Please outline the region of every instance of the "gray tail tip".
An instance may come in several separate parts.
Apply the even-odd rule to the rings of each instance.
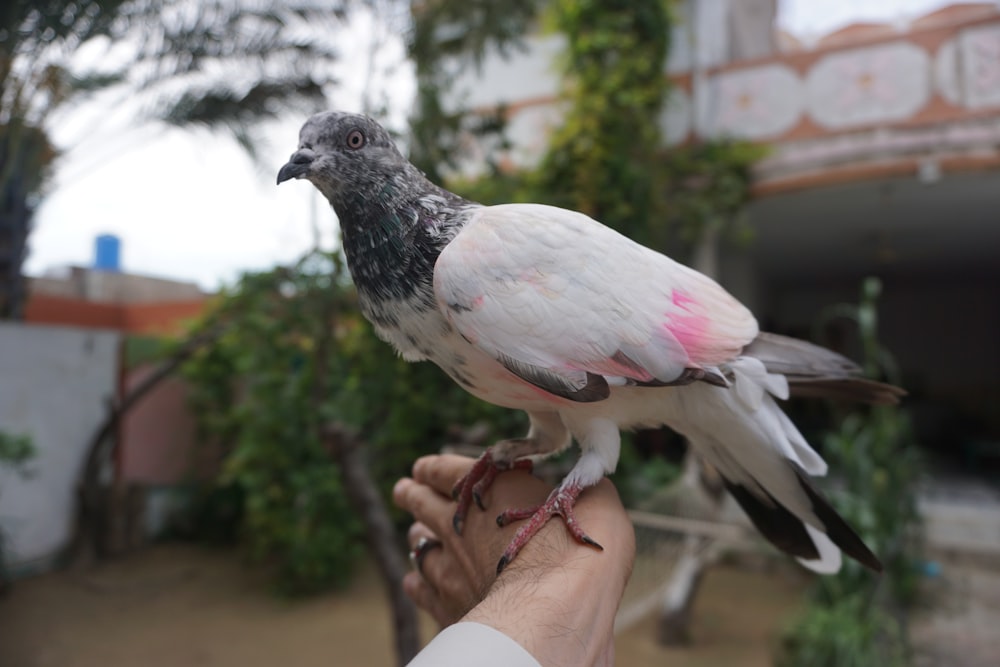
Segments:
[[[807,560],[820,559],[820,553],[801,519],[794,515],[770,494],[763,498],[742,485],[723,478],[726,488],[745,512],[759,532],[778,549],[790,555]],[[804,473],[797,471],[800,484],[811,502],[813,511],[824,525],[827,537],[845,554],[877,574],[883,571],[882,563],[855,532],[822,496]]]

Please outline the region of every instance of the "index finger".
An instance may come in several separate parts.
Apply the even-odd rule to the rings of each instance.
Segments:
[[[451,528],[451,519],[454,513],[454,503],[449,497],[439,493],[428,486],[407,478],[398,480],[393,490],[393,499],[396,505],[411,514],[417,522],[424,524],[435,534],[442,537],[453,532]]]
[[[475,460],[468,457],[449,454],[430,455],[419,458],[413,465],[413,478],[418,482],[429,486],[442,495],[450,497],[454,487],[470,470]]]

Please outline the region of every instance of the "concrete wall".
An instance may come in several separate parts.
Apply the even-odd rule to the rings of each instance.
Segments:
[[[90,301],[112,303],[154,303],[168,301],[178,301],[197,300],[205,296],[197,284],[154,277],[116,272],[96,270],[82,267],[71,267],[65,276],[33,278],[30,282],[30,289],[32,293],[83,299]]]
[[[150,486],[171,486],[191,480],[196,468],[204,470],[205,466],[198,466],[198,450],[195,445],[196,439],[195,419],[187,404],[187,386],[181,378],[173,377],[165,380],[143,397],[125,417],[122,426],[121,476],[126,482]],[[155,368],[145,364],[129,372],[125,380],[126,392],[142,383]]]
[[[0,323],[0,430],[15,434],[28,434],[39,452],[31,467],[34,473],[28,480],[0,470],[0,527],[5,533],[8,562],[18,574],[45,568],[55,559],[70,537],[75,501],[75,485],[80,473],[88,440],[105,415],[107,402],[116,394],[120,335],[115,332]]]
[[[663,66],[674,85],[659,119],[667,146],[706,138],[735,137],[772,146],[770,154],[756,165],[756,195],[915,173],[930,181],[942,173],[996,169],[1000,164],[1000,60],[996,56],[1000,35],[1000,16],[994,3],[960,3],[901,25],[854,24],[824,38],[807,50],[802,44],[786,52],[779,48],[773,28],[775,0],[684,0],[677,3],[669,56]],[[524,40],[525,49],[488,53],[480,69],[454,62],[450,78],[454,85],[442,101],[447,109],[490,110],[502,105],[506,109],[508,149],[469,137],[459,172],[467,176],[481,175],[488,159],[510,168],[535,166],[553,130],[565,115],[559,99],[559,59],[564,43],[560,35],[540,31]]]

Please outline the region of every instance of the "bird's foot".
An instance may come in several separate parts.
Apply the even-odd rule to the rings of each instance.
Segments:
[[[461,534],[468,511],[473,502],[482,510],[486,510],[482,497],[492,484],[499,473],[509,470],[517,469],[531,471],[533,465],[531,460],[525,459],[508,462],[495,460],[489,448],[473,465],[468,474],[458,481],[452,491],[452,496],[457,502],[457,508],[453,520],[453,526],[456,533]]]
[[[545,502],[537,507],[504,511],[496,519],[498,526],[502,527],[519,520],[528,519],[526,523],[520,527],[502,555],[497,566],[498,576],[529,540],[555,515],[560,515],[571,535],[580,543],[602,550],[602,546],[586,534],[580,526],[574,514],[574,507],[578,498],[584,487],[574,483],[560,486],[553,490]]]

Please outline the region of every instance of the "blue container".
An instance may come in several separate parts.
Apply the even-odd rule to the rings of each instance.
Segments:
[[[121,246],[121,241],[118,236],[107,234],[96,236],[95,243],[95,252],[94,269],[103,271],[116,272],[120,272],[121,268],[120,262]]]

